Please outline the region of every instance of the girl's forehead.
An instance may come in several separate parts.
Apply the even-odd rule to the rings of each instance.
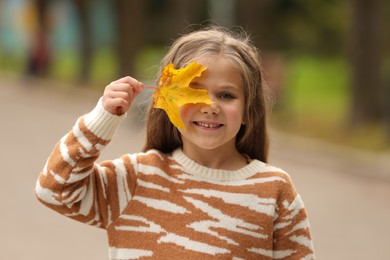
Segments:
[[[204,55],[194,59],[196,62],[207,67],[222,66],[227,66],[236,67],[234,60],[222,54],[211,54],[207,55]]]
[[[241,72],[230,59],[221,55],[204,56],[203,58],[194,61],[207,67],[207,69],[202,73],[200,77],[195,78],[192,82],[193,84],[195,83],[204,84],[209,83],[216,86],[234,86],[239,89],[244,88]]]

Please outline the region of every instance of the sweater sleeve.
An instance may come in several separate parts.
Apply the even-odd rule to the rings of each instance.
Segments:
[[[60,213],[73,219],[95,226],[105,228],[118,217],[131,198],[131,183],[135,175],[134,161],[128,155],[116,160],[103,162],[99,165],[95,163],[101,151],[109,142],[124,116],[115,116],[104,110],[100,99],[97,106],[89,113],[79,118],[71,131],[67,134],[56,144],[43,169],[36,184],[36,196],[43,204]]]
[[[286,182],[281,185],[277,202],[276,216],[274,222],[273,249],[274,254],[273,259],[314,259],[314,251],[310,229],[310,225],[308,220],[307,213],[300,195],[296,192],[295,188],[289,176],[286,174]]]

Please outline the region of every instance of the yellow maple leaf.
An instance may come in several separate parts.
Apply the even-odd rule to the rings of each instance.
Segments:
[[[210,104],[214,102],[209,97],[206,89],[195,89],[190,87],[189,85],[194,78],[200,76],[203,71],[208,68],[195,62],[193,62],[186,67],[176,70],[172,63],[164,67],[159,83],[159,85],[153,96],[153,100],[154,104],[153,107],[165,110],[171,122],[178,128],[185,129],[184,123],[180,117],[179,110],[180,107],[186,104],[193,103],[201,103]]]

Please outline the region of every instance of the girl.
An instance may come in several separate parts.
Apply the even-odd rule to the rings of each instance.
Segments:
[[[207,89],[212,104],[186,104],[178,110],[186,129],[176,129],[163,110],[150,106],[147,117],[147,131],[146,142],[142,153],[124,155],[118,159],[95,164],[100,152],[113,136],[115,130],[126,114],[133,100],[143,90],[143,84],[131,77],[126,77],[113,82],[105,88],[103,96],[92,111],[79,119],[71,131],[60,140],[48,160],[37,182],[36,191],[38,199],[47,206],[73,219],[108,230],[109,259],[234,259],[314,259],[308,220],[304,206],[287,173],[267,164],[268,140],[266,125],[266,109],[263,78],[258,52],[247,38],[218,28],[208,28],[182,36],[175,42],[161,63],[160,76],[163,68],[171,62],[179,69],[194,61],[208,68],[190,83],[191,88]]]

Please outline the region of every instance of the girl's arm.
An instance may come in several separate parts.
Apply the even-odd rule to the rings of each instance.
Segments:
[[[82,222],[101,227],[107,227],[121,212],[131,197],[132,188],[130,180],[134,180],[135,169],[132,160],[128,155],[117,160],[104,162],[100,165],[94,164],[100,152],[112,137],[117,127],[123,119],[133,99],[142,89],[142,84],[130,77],[126,77],[110,84],[106,88],[103,96],[93,111],[79,119],[71,131],[60,140],[55,147],[38,179],[36,186],[36,193],[39,200],[44,204],[60,213]]]
[[[279,259],[314,259],[314,252],[309,222],[307,217],[307,213],[302,200],[292,183],[290,178],[287,174],[287,182],[283,184],[280,190],[274,225],[273,246],[274,258]]]

